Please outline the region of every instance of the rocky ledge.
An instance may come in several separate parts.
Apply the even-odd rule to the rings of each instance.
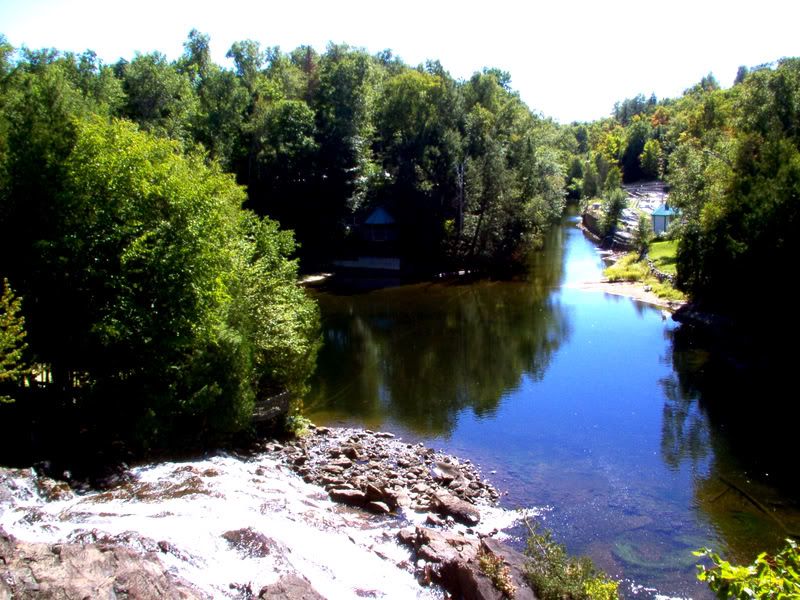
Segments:
[[[417,558],[417,575],[421,583],[438,583],[454,598],[462,598],[468,600],[500,600],[504,598],[512,598],[516,600],[536,600],[536,596],[527,584],[525,578],[526,557],[502,543],[489,537],[466,536],[456,532],[418,526],[412,529],[403,529],[398,534],[399,541],[412,550]]]
[[[344,428],[312,427],[309,434],[286,444],[267,442],[263,449],[275,455],[306,481],[323,487],[334,501],[378,513],[390,514],[403,507],[418,512],[431,512],[466,525],[475,525],[481,520],[479,505],[495,504],[501,495],[469,460],[461,461],[455,457],[437,452],[421,443],[415,444],[405,443],[390,433]]]
[[[155,600],[164,598],[174,600],[189,600],[205,598],[203,594],[184,581],[166,571],[155,553],[142,554],[129,547],[116,543],[111,544],[95,543],[86,544],[78,543],[51,544],[21,542],[0,528],[0,599],[48,599],[94,598]]]

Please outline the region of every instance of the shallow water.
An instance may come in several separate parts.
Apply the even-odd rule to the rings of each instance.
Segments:
[[[355,294],[319,293],[325,340],[313,389],[305,401],[308,416],[317,423],[359,425],[390,430],[478,462],[506,494],[505,507],[548,507],[544,523],[572,552],[589,554],[602,569],[627,581],[622,589],[629,596],[712,597],[696,579],[692,550],[709,545],[737,560],[751,560],[759,550],[776,549],[785,536],[800,529],[797,495],[773,482],[783,465],[772,464],[769,455],[753,459],[762,440],[754,439],[742,445],[725,420],[716,417],[703,398],[722,384],[706,379],[711,353],[659,309],[625,298],[572,288],[570,284],[600,278],[603,264],[600,255],[572,218],[552,235],[543,251],[534,256],[530,275],[525,281],[408,285]],[[522,545],[523,529],[512,530]]]

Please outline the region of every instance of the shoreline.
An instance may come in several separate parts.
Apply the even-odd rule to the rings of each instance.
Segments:
[[[653,292],[645,289],[647,286],[639,282],[611,282],[603,278],[602,280],[581,282],[562,286],[567,289],[576,289],[591,292],[600,292],[617,296],[625,297],[659,307],[674,312],[686,304],[686,301],[677,301],[660,298]]]

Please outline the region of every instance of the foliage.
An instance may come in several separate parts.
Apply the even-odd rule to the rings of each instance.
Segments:
[[[178,61],[170,62],[159,52],[140,54],[107,67],[88,52],[79,57],[53,50],[19,52],[3,43],[2,73],[9,72],[10,119],[22,118],[42,101],[29,102],[32,95],[50,94],[40,99],[63,105],[63,110],[49,113],[55,127],[40,127],[54,157],[58,131],[68,149],[71,118],[99,113],[131,120],[150,133],[180,141],[184,150],[202,146],[210,158],[234,173],[247,190],[247,206],[260,215],[278,220],[284,228],[294,230],[307,266],[312,267],[346,252],[387,252],[400,256],[413,268],[421,272],[468,266],[495,269],[524,264],[528,249],[540,243],[545,232],[560,216],[565,198],[565,175],[571,141],[554,124],[529,110],[511,88],[509,73],[488,68],[465,81],[454,80],[436,60],[414,68],[385,52],[375,56],[342,44],[331,44],[322,55],[304,45],[288,53],[247,40],[234,42],[227,54],[235,66],[229,69],[212,63],[209,36],[192,29]],[[400,243],[384,249],[360,248],[358,225],[374,207],[383,206],[396,218]],[[611,160],[598,155],[597,190],[616,177]],[[573,190],[593,185],[591,172],[572,181]],[[622,128],[609,134],[608,147],[617,154]],[[17,182],[30,178],[15,172]]]
[[[509,567],[504,563],[503,559],[488,552],[481,552],[478,556],[478,562],[480,570],[489,578],[496,589],[502,593],[505,598],[514,599],[516,592],[516,587],[513,583]]]
[[[642,151],[639,157],[642,175],[649,178],[659,178],[663,176],[663,151],[660,143],[657,139],[651,138],[645,141]]]
[[[618,187],[611,190],[604,196],[603,213],[601,223],[601,229],[604,236],[613,235],[616,230],[618,221],[623,211],[627,205],[627,195],[625,191]]]
[[[774,68],[755,71],[729,91],[714,90],[702,92],[703,113],[692,120],[679,142],[671,175],[676,203],[691,219],[686,228],[678,255],[679,285],[700,299],[716,305],[740,303],[739,309],[763,300],[755,290],[741,294],[737,282],[739,274],[757,272],[769,279],[780,278],[793,264],[798,251],[795,229],[800,219],[796,199],[800,190],[800,137],[796,134],[800,111],[795,100],[800,92],[800,60],[784,59]]]
[[[633,239],[634,248],[639,252],[640,256],[644,256],[648,251],[653,235],[653,231],[650,217],[645,214],[640,214],[636,229],[634,230]]]
[[[310,431],[310,427],[313,425],[312,421],[302,415],[298,411],[286,417],[286,421],[285,428],[287,432],[297,437],[302,437],[308,435]]]
[[[315,363],[317,309],[296,285],[296,264],[287,258],[294,248],[291,233],[279,231],[277,224],[240,211],[245,192],[200,154],[183,155],[175,143],[140,132],[132,123],[94,119],[75,123],[75,142],[60,166],[60,180],[39,191],[44,201],[40,209],[46,221],[56,224],[51,230],[16,236],[15,243],[32,263],[31,272],[16,272],[30,301],[31,346],[42,362],[52,365],[58,387],[92,398],[115,398],[116,410],[143,424],[145,437],[162,435],[182,422],[202,431],[236,431],[247,424],[254,399],[261,394],[288,389],[299,394]],[[21,211],[14,209],[2,223],[5,232],[25,232]],[[9,199],[12,207],[26,200],[13,195]]]
[[[568,555],[564,546],[552,540],[551,532],[538,533],[535,527],[529,527],[529,534],[526,551],[529,561],[526,575],[530,584],[537,596],[543,600],[612,600],[617,598],[618,583],[596,569],[588,557],[573,558]]]
[[[718,554],[707,548],[694,552],[695,556],[708,558],[712,563],[711,567],[698,565],[698,579],[707,582],[712,591],[716,593],[718,598],[732,598],[744,600],[753,598],[778,600],[783,599],[796,598],[800,596],[800,552],[796,541],[786,539],[787,545],[775,555],[761,553],[750,566],[736,566],[722,559]]]
[[[606,278],[611,282],[624,281],[643,281],[648,275],[648,271],[646,263],[635,253],[629,253],[622,257],[612,265],[606,268],[603,273]]]
[[[27,348],[24,316],[21,313],[21,298],[15,296],[7,280],[4,277],[2,292],[0,296],[0,402],[8,402],[13,401],[12,397],[3,393],[4,389],[12,387],[28,372],[28,368],[24,360],[23,355]]]

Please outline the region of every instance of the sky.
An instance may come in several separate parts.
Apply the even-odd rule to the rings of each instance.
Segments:
[[[547,2],[499,0],[406,0],[399,2],[352,0],[217,0],[139,0],[125,3],[114,0],[0,0],[0,31],[14,47],[51,48],[81,52],[91,48],[106,63],[157,50],[173,60],[179,56],[192,27],[210,36],[212,55],[217,64],[229,65],[224,56],[233,42],[252,38],[264,47],[277,46],[287,51],[305,43],[323,51],[329,42],[346,43],[373,53],[389,48],[411,66],[435,58],[456,78],[466,78],[485,67],[495,67],[511,73],[511,85],[532,110],[563,123],[594,120],[611,114],[615,102],[641,93],[662,98],[678,96],[711,71],[725,88],[731,84],[740,65],[752,66],[800,54],[800,0],[761,0],[757,2],[701,0],[551,0]]]

